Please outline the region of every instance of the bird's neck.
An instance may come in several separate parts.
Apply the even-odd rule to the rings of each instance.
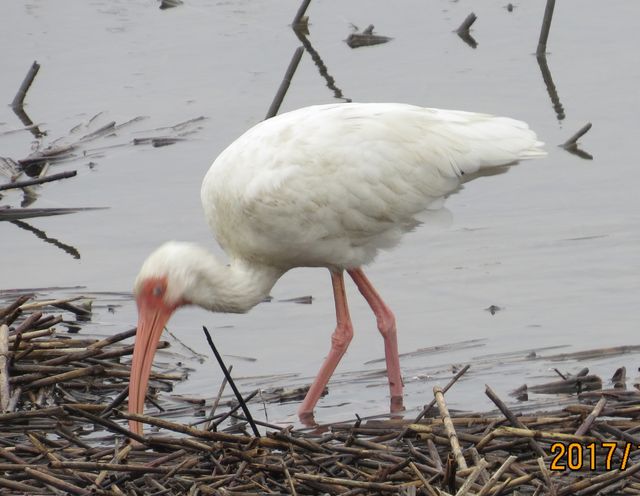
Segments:
[[[253,264],[243,260],[235,259],[227,266],[223,266],[216,260],[212,259],[210,265],[204,268],[198,279],[197,287],[189,299],[190,303],[195,304],[215,312],[240,313],[246,312],[265,299],[276,282],[284,272],[274,267],[258,264]]]

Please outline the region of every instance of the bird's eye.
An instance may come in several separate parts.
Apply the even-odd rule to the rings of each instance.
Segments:
[[[158,297],[162,296],[164,289],[162,286],[158,285],[154,287],[152,291],[153,296]]]

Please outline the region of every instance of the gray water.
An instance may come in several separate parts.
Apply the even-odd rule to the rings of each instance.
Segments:
[[[502,396],[521,384],[553,380],[552,365],[573,373],[585,365],[607,379],[620,364],[636,376],[638,355],[555,364],[547,360],[524,361],[529,350],[556,347],[540,355],[638,343],[638,298],[640,294],[640,200],[636,192],[640,174],[635,153],[640,74],[635,20],[640,12],[639,2],[564,1],[557,4],[546,58],[560,104],[554,108],[534,54],[545,2],[521,2],[509,13],[503,1],[466,2],[312,1],[309,40],[345,97],[357,101],[393,101],[506,115],[527,121],[547,145],[548,157],[518,165],[505,174],[478,179],[447,200],[446,208],[370,267],[368,274],[397,315],[401,354],[427,347],[478,339],[474,345],[402,359],[410,415],[431,398],[432,385],[447,383],[453,364],[472,363],[472,369],[447,396],[454,408],[490,408],[483,386],[487,382]],[[9,222],[0,222],[0,289],[83,285],[82,293],[129,292],[142,260],[165,239],[194,240],[220,252],[205,224],[199,201],[200,182],[211,162],[228,143],[264,117],[292,55],[300,43],[289,26],[299,2],[186,0],[179,8],[159,11],[157,2],[104,0],[55,2],[30,0],[3,5],[1,98],[9,104],[33,59],[43,65],[26,97],[25,111],[48,135],[37,142],[29,131],[1,134],[23,126],[8,106],[0,108],[0,156],[19,159],[61,137],[63,143],[110,121],[121,123],[140,115],[147,118],[86,146],[74,161],[52,166],[51,172],[76,169],[79,176],[41,186],[34,207],[104,207],[108,209],[27,221],[48,236],[79,250],[80,260]],[[273,290],[273,302],[260,305],[246,315],[214,315],[191,307],[178,312],[168,326],[186,344],[208,355],[200,325],[207,324],[244,388],[307,384],[321,364],[334,324],[329,275],[325,270],[299,269],[286,274]],[[353,287],[348,288],[356,335],[316,416],[322,421],[386,412],[388,391],[383,375],[362,376],[382,369],[383,345],[367,307]],[[305,52],[280,111],[336,100],[309,54]],[[215,363],[191,359],[191,379],[178,387],[178,392],[210,398],[216,394],[222,377]],[[128,298],[118,298],[114,313],[107,311],[97,298],[94,325],[104,334],[119,332],[136,324],[135,304]],[[202,116],[206,118],[187,126],[185,140],[168,147],[132,146],[133,138],[166,134],[158,129]],[[362,29],[371,24],[392,42],[352,50],[344,42],[354,25]],[[594,160],[586,160],[557,147],[590,120],[594,127],[580,142]],[[470,48],[453,31],[472,10],[479,16],[471,31],[478,48]],[[269,420],[292,421],[296,404],[268,405]],[[3,192],[0,205],[20,206],[21,192]],[[305,295],[314,297],[311,305],[279,301]],[[247,377],[296,374],[262,381]],[[485,310],[491,304],[503,308],[494,315]],[[518,360],[509,362],[501,353],[512,353]],[[59,290],[58,297],[77,293],[73,290]]]

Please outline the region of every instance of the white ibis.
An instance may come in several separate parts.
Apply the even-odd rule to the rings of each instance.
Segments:
[[[168,241],[146,259],[134,285],[139,317],[130,381],[129,412],[142,413],[153,358],[162,330],[173,312],[183,305],[197,305],[215,312],[245,313],[267,296],[278,279],[294,267],[324,267],[330,271],[338,323],[331,339],[330,351],[298,411],[301,416],[310,415],[352,338],[353,332],[345,292],[343,273],[348,272],[374,313],[383,338],[392,406],[401,407],[403,390],[394,315],[361,269],[373,260],[379,250],[395,246],[403,234],[418,225],[414,217],[435,201],[451,193],[481,169],[512,164],[522,159],[545,155],[535,134],[525,123],[507,118],[459,111],[439,110],[394,103],[343,103],[307,107],[263,121],[246,132],[219,155],[204,178],[201,195],[204,212],[216,238],[229,257],[229,263],[221,262],[205,249],[190,243]],[[130,421],[130,430],[141,435],[141,423]]]

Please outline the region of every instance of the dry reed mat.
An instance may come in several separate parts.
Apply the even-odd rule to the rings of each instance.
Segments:
[[[82,338],[57,329],[64,323],[60,310],[86,319],[91,310],[84,300],[57,300],[35,301],[27,294],[1,303],[0,319],[0,494],[157,495],[333,494],[468,495],[495,496],[503,494],[537,495],[640,494],[639,420],[640,407],[638,391],[596,389],[576,395],[576,403],[552,412],[515,415],[488,386],[485,392],[498,407],[495,413],[450,413],[445,394],[470,367],[463,368],[443,387],[434,387],[434,397],[417,419],[362,419],[297,431],[257,421],[261,435],[247,434],[247,421],[236,403],[223,405],[218,396],[209,412],[202,413],[204,401],[184,397],[182,408],[169,408],[151,395],[161,413],[153,416],[126,414],[130,345],[122,342],[136,333],[134,329],[100,339]],[[183,371],[155,369],[151,390],[171,390],[171,384],[184,379]],[[129,432],[126,419],[134,418],[146,424],[144,438]],[[192,415],[192,424],[176,421]]]

